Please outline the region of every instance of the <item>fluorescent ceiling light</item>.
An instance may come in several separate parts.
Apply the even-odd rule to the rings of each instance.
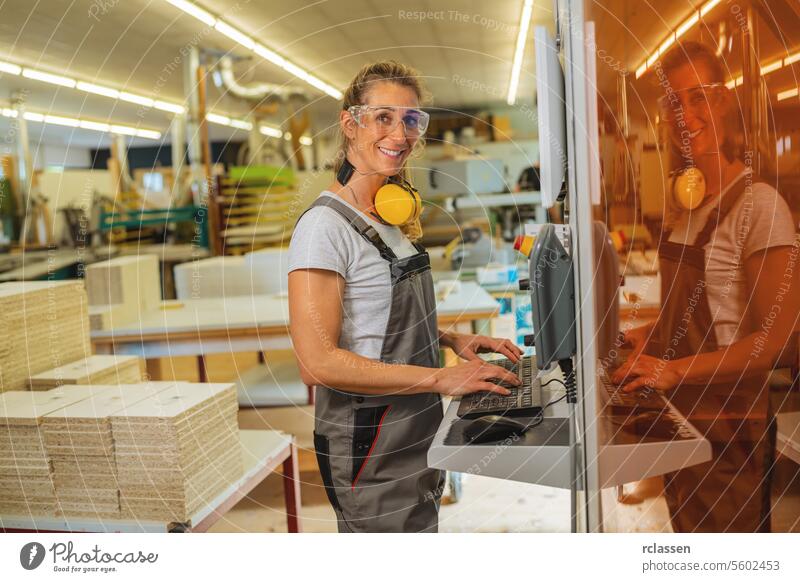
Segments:
[[[304,81],[335,99],[340,100],[343,96],[342,92],[335,88],[298,66],[288,61],[283,57],[257,42],[239,29],[207,12],[190,2],[183,0],[167,0],[170,4],[199,19],[238,44],[270,62],[282,68],[291,74]],[[532,6],[533,0],[525,0],[525,4]]]
[[[10,63],[0,61],[0,72],[9,73],[15,75],[19,75],[23,69],[20,66]]]
[[[798,97],[798,88],[797,87],[777,93],[777,100],[782,101],[794,97]]]
[[[256,44],[254,40],[242,32],[223,21],[219,20],[215,25],[216,30],[234,41],[250,50],[254,49]]]
[[[699,12],[693,12],[695,13],[691,16],[679,26],[675,33],[676,40],[684,34],[693,26],[699,21]]]
[[[252,128],[252,123],[244,120],[234,119],[230,119],[230,126],[239,129],[250,131]]]
[[[79,81],[76,86],[77,89],[91,93],[112,98],[119,98],[120,92],[115,89],[90,83]]]
[[[76,86],[76,81],[70,78],[35,70],[35,69],[24,68],[22,72],[23,77],[48,83],[73,88]]]
[[[84,120],[80,120],[80,128],[86,129],[103,132],[109,132],[110,128],[109,124],[103,123]]]
[[[141,129],[136,131],[136,136],[150,139],[157,140],[161,138],[161,133],[157,131],[151,130],[143,130]]]
[[[312,138],[307,136],[301,136],[299,139],[300,144],[308,146],[312,146],[313,142]]]
[[[137,129],[132,127],[120,125],[112,125],[110,129],[112,133],[115,133],[125,135],[135,136],[137,132]]]
[[[78,127],[81,122],[77,119],[64,117],[51,115],[46,115],[44,118],[44,122],[50,124],[65,126],[70,127]]]
[[[709,0],[706,4],[701,7],[700,12],[700,16],[703,17],[715,7],[722,0]]]
[[[260,133],[269,137],[277,138],[281,138],[283,136],[283,132],[280,129],[268,126],[263,125],[259,127]]]
[[[783,62],[785,67],[786,66],[792,64],[798,61],[800,61],[800,52],[798,52],[793,54],[786,57]]]
[[[206,120],[209,122],[222,125],[229,126],[231,121],[229,117],[224,116],[212,113],[206,113]]]
[[[165,0],[170,4],[210,26],[214,26],[216,22],[216,18],[206,11],[192,3],[185,0]]]
[[[24,112],[24,118],[28,121],[61,126],[86,129],[106,133],[110,132],[156,140],[160,139],[162,134],[155,130],[145,129],[141,129],[123,125],[111,125],[106,123],[48,114],[31,111]],[[0,113],[4,117],[16,118],[18,114],[17,110],[9,108],[1,108]]]
[[[516,43],[514,56],[512,66],[511,76],[509,82],[507,101],[508,105],[514,105],[516,99],[523,60],[533,6],[533,0],[524,0],[520,21],[520,26]]]
[[[782,67],[783,63],[781,59],[772,62],[761,66],[760,71],[762,75],[767,74],[776,70]]]
[[[286,64],[286,60],[278,54],[262,45],[257,43],[253,49],[256,54],[278,66],[284,68]]]
[[[154,103],[153,99],[146,97],[123,91],[121,91],[119,97],[121,100],[141,105],[148,107],[153,107]]]
[[[213,113],[206,114],[206,119],[208,122],[239,129],[250,130],[252,129],[252,124],[245,120],[236,119],[226,116]]]
[[[157,100],[153,102],[153,107],[160,110],[178,114],[184,113],[185,109],[182,105],[166,102]]]
[[[675,37],[674,33],[670,33],[666,40],[660,45],[658,51],[659,55],[663,55],[667,50],[675,41]]]

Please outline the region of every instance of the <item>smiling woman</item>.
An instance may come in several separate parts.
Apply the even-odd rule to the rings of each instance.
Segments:
[[[304,383],[317,386],[314,442],[322,478],[341,532],[436,532],[443,473],[427,467],[427,450],[442,419],[441,394],[458,395],[480,391],[509,393],[489,379],[503,379],[518,386],[517,375],[479,359],[478,352],[498,352],[517,362],[522,351],[508,340],[440,332],[437,328],[436,304],[428,254],[419,243],[420,197],[404,176],[408,157],[421,146],[429,115],[420,108],[425,95],[416,71],[392,61],[364,66],[347,89],[340,114],[341,149],[336,168],[336,180],[301,217],[293,233],[289,255],[289,298],[291,335]],[[439,370],[439,345],[449,347],[469,362]]]

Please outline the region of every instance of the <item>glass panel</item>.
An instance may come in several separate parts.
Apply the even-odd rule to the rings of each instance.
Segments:
[[[601,488],[602,528],[613,531],[783,531],[799,526],[794,500],[800,492],[796,464],[774,463],[774,413],[787,413],[799,404],[787,389],[798,360],[798,250],[797,227],[800,216],[800,11],[795,2],[781,0],[765,3],[672,0],[651,4],[630,0],[568,2],[582,8],[586,22],[593,24],[595,38],[571,27],[572,51],[579,41],[596,68],[596,81],[586,74],[592,70],[569,67],[572,81],[586,92],[589,109],[596,106],[597,128],[576,114],[571,169],[578,174],[576,184],[591,184],[592,171],[600,177],[597,187],[570,193],[570,204],[582,236],[592,233],[593,256],[577,256],[581,297],[594,301],[594,332],[581,336],[581,353],[596,356],[597,381],[583,380],[582,396],[592,402],[585,411],[597,411],[597,422],[585,422],[597,444],[586,464],[591,477]],[[581,220],[578,208],[591,202],[593,210]],[[575,147],[587,147],[585,161],[575,154]],[[630,394],[619,393],[621,386],[636,390]]]

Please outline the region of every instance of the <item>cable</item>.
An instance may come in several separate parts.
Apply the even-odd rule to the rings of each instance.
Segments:
[[[566,390],[566,386],[563,381],[557,378],[553,378],[544,383],[540,384],[541,387],[545,387],[551,383],[555,382],[562,385]]]
[[[577,403],[577,392],[575,372],[571,358],[566,358],[558,361],[564,378],[564,384],[566,391],[567,403]]]

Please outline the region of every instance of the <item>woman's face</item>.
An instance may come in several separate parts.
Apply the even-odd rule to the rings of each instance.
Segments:
[[[340,118],[343,130],[349,141],[348,157],[359,171],[365,173],[377,173],[387,177],[395,176],[399,173],[417,141],[419,136],[408,135],[404,123],[399,123],[389,131],[380,128],[380,123],[364,123],[365,128],[355,122],[347,111],[343,111]],[[415,91],[408,87],[388,81],[383,81],[374,84],[367,93],[363,105],[375,107],[382,106],[392,106],[404,108],[419,108],[419,102]],[[382,115],[379,110],[373,115]]]
[[[691,156],[693,158],[720,152],[725,138],[724,118],[728,108],[728,89],[716,81],[708,67],[701,62],[683,64],[667,75],[669,86],[674,93],[663,98],[662,114],[669,124],[671,139],[684,158]]]

